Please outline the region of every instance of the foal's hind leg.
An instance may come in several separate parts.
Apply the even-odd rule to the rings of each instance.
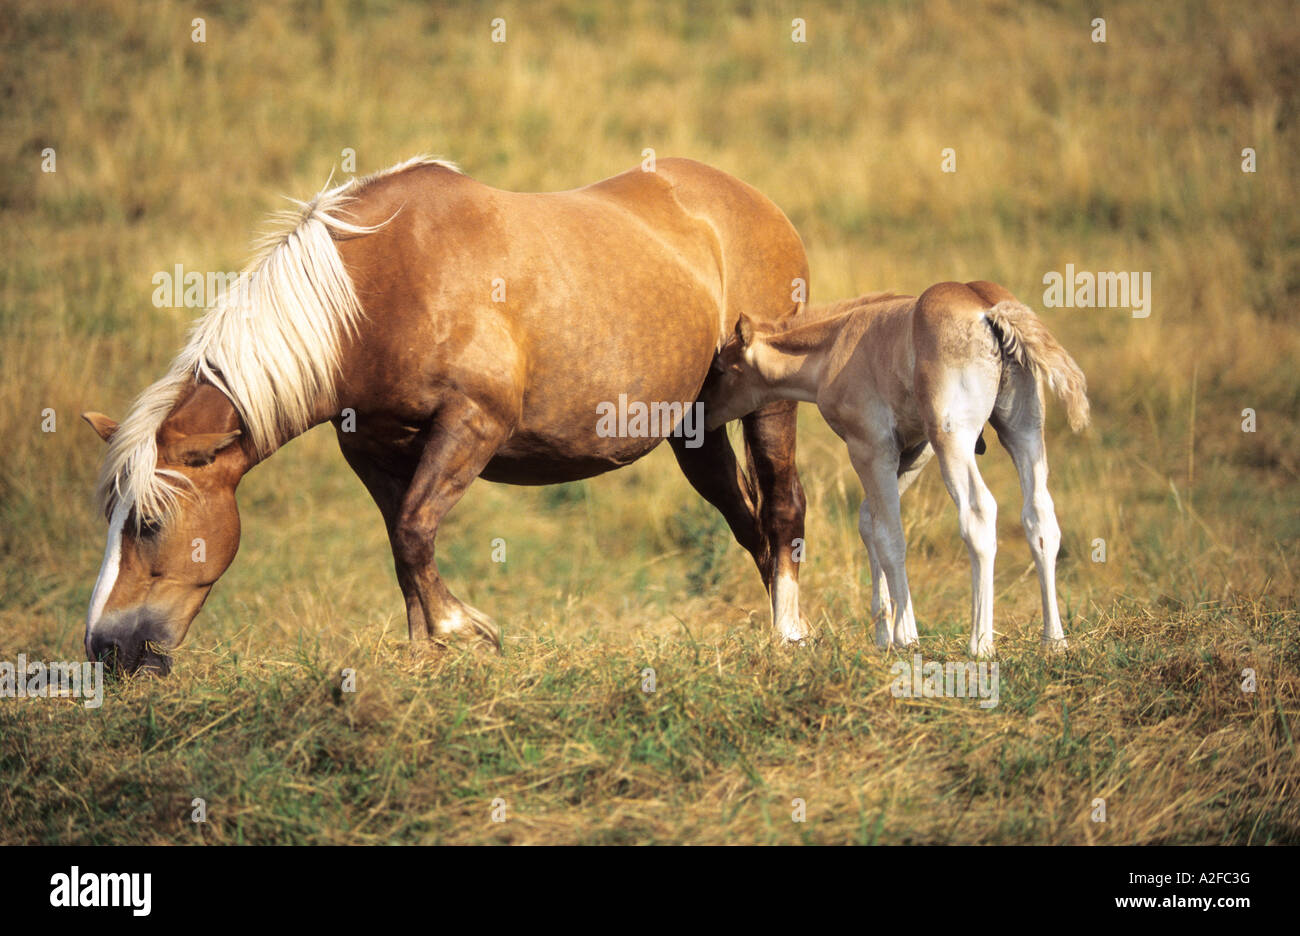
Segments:
[[[428,638],[439,642],[458,637],[477,637],[500,648],[499,631],[489,618],[454,597],[439,576],[435,556],[435,542],[439,523],[508,437],[511,427],[495,414],[468,397],[458,396],[443,400],[430,426],[422,454],[400,508],[393,536],[394,550],[399,562],[407,567],[422,609]]]
[[[972,632],[968,649],[972,656],[992,655],[994,647],[993,618],[993,573],[997,542],[996,527],[996,502],[982,479],[975,461],[974,449],[980,425],[955,427],[952,431],[935,433],[932,440],[947,488],[958,509],[961,535],[967,546],[972,568]]]
[[[805,498],[795,463],[795,450],[798,404],[794,401],[778,401],[743,417],[744,437],[758,495],[759,548],[755,558],[769,590],[775,632],[786,641],[797,642],[807,636],[807,629],[799,611],[798,564],[794,559],[795,541],[804,537]]]
[[[1043,644],[1047,650],[1062,650],[1067,648],[1057,604],[1055,581],[1055,564],[1060,542],[1060,530],[1047,484],[1048,470],[1043,437],[1043,415],[1041,399],[1034,378],[1022,370],[1009,372],[1008,392],[1002,394],[991,420],[1017,469],[1023,494],[1022,522],[1038,574],[1044,621]]]

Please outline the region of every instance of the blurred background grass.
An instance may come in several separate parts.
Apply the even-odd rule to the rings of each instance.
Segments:
[[[1300,513],[1296,487],[1300,433],[1296,171],[1300,27],[1292,3],[1106,4],[1107,43],[1091,42],[1094,5],[1082,3],[768,3],[226,3],[211,12],[180,3],[54,2],[7,2],[0,24],[0,658],[78,659],[85,609],[104,546],[90,496],[101,444],[76,416],[90,408],[121,418],[134,395],[164,372],[195,312],[151,305],[156,271],[239,269],[266,213],[318,190],[351,147],[361,174],[425,151],[453,159],[482,182],[518,191],[573,188],[635,166],[645,147],[714,164],[752,183],[786,211],[808,246],[814,302],[890,287],[915,292],[940,279],[995,279],[1039,309],[1046,271],[1151,271],[1151,317],[1135,320],[1126,309],[1043,309],[1046,322],[1088,373],[1095,425],[1075,438],[1050,404],[1049,460],[1064,537],[1059,584],[1068,635],[1086,635],[1118,605],[1176,610],[1249,598],[1293,608]],[[631,468],[575,485],[535,489],[476,484],[441,529],[439,562],[452,589],[502,623],[509,653],[549,644],[631,653],[641,642],[763,632],[769,617],[758,576],[717,515],[687,487],[665,447]],[[405,618],[380,517],[323,428],[291,444],[242,484],[243,546],[191,631],[188,649],[275,657],[307,641],[337,657],[360,645],[404,639]],[[810,407],[803,407],[798,459],[810,502],[803,607],[813,624],[868,638],[869,574],[855,524],[860,491],[840,444]],[[911,577],[922,635],[958,649],[968,622],[969,571],[952,507],[934,470],[904,500]],[[995,444],[980,465],[1000,505],[996,611],[1002,645],[1037,644],[1038,594],[1019,523],[1019,492],[1009,460]],[[792,16],[806,20],[807,44],[791,43]],[[1241,172],[1242,148],[1257,150],[1258,173]],[[191,42],[193,16],[206,17],[206,43]],[[957,150],[957,172],[939,171],[944,147]],[[43,148],[57,150],[57,173],[41,173]],[[508,562],[491,562],[493,538],[506,539]],[[507,42],[489,41],[496,16],[507,20]],[[1090,562],[1093,539],[1106,539],[1107,562]],[[1244,408],[1257,411],[1258,432],[1240,431]],[[57,411],[57,432],[41,432],[43,408]]]

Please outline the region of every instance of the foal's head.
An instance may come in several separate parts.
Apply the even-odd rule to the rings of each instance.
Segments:
[[[174,425],[165,425],[155,434],[156,464],[134,468],[151,472],[151,483],[165,482],[172,494],[161,511],[130,497],[140,487],[119,482],[118,493],[109,499],[110,520],[106,550],[89,608],[84,643],[90,661],[102,660],[115,669],[133,672],[143,669],[165,674],[170,670],[169,651],[181,642],[213,585],[231,563],[239,545],[240,525],[234,490],[248,463],[240,446],[234,444],[241,433],[236,427],[223,432],[188,432]],[[88,413],[83,416],[104,440],[111,442],[120,425],[102,414]]]
[[[712,430],[734,419],[752,412],[763,402],[759,397],[762,382],[754,363],[751,348],[756,336],[756,325],[742,313],[738,319],[734,332],[728,337],[715,358],[712,375],[704,393],[706,428]]]

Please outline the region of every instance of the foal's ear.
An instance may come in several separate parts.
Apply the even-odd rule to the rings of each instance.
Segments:
[[[104,414],[92,411],[82,413],[82,418],[88,423],[105,442],[109,441],[119,428],[119,424]]]
[[[752,322],[744,313],[740,313],[736,326],[735,335],[740,340],[742,347],[748,347],[752,342],[754,335],[754,327]]]
[[[225,433],[200,433],[187,435],[166,444],[160,454],[166,461],[196,467],[210,464],[215,458],[216,454],[234,442],[241,434],[240,429]]]

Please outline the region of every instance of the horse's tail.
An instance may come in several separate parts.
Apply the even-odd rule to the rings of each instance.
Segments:
[[[985,312],[985,317],[992,327],[1006,357],[1024,367],[1037,378],[1042,379],[1065,406],[1070,426],[1075,433],[1087,426],[1090,416],[1090,407],[1086,392],[1086,378],[1076,362],[1051,334],[1038,316],[1027,306],[1015,301],[1001,301]]]

